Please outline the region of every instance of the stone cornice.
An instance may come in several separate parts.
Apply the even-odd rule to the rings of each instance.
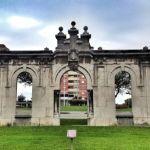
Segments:
[[[147,50],[145,51],[141,49],[137,50],[138,49],[134,50],[93,50],[83,51],[79,51],[79,57],[87,57],[99,59],[100,58],[106,57],[107,59],[110,58],[128,58],[132,58],[143,59],[150,60],[150,50]],[[13,51],[9,50],[11,51],[1,51],[0,53],[0,57],[1,61],[3,59],[11,60],[9,59],[43,59],[45,58],[50,60],[54,59],[58,57],[60,58],[62,57],[66,57],[68,56],[68,52],[66,51],[42,51],[37,50],[25,51]]]

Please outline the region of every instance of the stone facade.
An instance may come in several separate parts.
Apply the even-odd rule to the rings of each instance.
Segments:
[[[0,43],[0,125],[14,124],[16,121],[15,113],[16,105],[16,85],[17,77],[20,73],[25,71],[30,73],[33,79],[32,102],[32,113],[30,121],[30,125],[59,125],[60,123],[59,112],[54,112],[55,105],[54,100],[55,98],[54,91],[60,90],[60,80],[64,73],[70,70],[82,72],[87,80],[87,90],[93,90],[93,113],[88,113],[88,125],[95,126],[105,126],[118,124],[117,123],[115,106],[114,83],[115,75],[120,71],[126,71],[131,75],[132,89],[132,104],[133,120],[134,124],[150,124],[150,58],[150,51],[146,46],[142,49],[128,50],[104,50],[100,48],[94,51],[89,42],[91,35],[87,32],[88,28],[84,26],[84,31],[79,38],[78,31],[75,27],[75,22],[72,22],[72,26],[68,31],[70,36],[67,40],[62,27],[59,28],[59,32],[56,36],[57,42],[57,46],[54,52],[46,48],[40,51],[11,51],[4,45]]]

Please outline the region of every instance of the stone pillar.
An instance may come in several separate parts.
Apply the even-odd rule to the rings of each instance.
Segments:
[[[94,99],[93,97],[94,105],[94,116],[92,120],[91,118],[91,125],[102,126],[106,126],[113,125],[117,124],[116,116],[115,103],[114,97],[113,92],[114,94],[114,88],[109,86],[106,86],[105,83],[105,74],[104,67],[100,67],[99,69],[98,67],[98,82],[97,86],[93,87],[93,91]]]
[[[48,79],[50,75],[49,74],[49,68],[43,68],[42,71],[44,71],[42,78],[42,82],[43,81],[39,87],[37,84],[33,85],[33,91],[32,108],[32,117],[31,121],[32,125],[59,125],[59,120],[54,118],[54,90],[52,84],[51,86],[49,82],[46,82],[50,80]]]
[[[150,75],[150,68],[149,66],[145,66],[143,70],[144,71],[143,76],[144,74],[143,78],[144,80],[142,85],[138,85],[138,86],[131,88],[133,89],[132,102],[133,103],[132,106],[134,120],[134,124],[150,124],[150,81],[149,83]],[[140,80],[139,77],[138,80]]]
[[[147,104],[146,102],[147,106],[147,122],[150,126],[150,66],[147,66],[146,69],[146,77],[145,78],[146,82],[145,80],[146,90],[146,94],[147,92],[146,96],[146,100]]]
[[[0,125],[12,125],[14,121],[15,113],[16,96],[16,87],[12,86],[13,87],[8,86],[8,69],[10,68],[5,67],[4,68],[0,68],[0,92],[1,90],[0,95]]]
[[[147,114],[148,109],[146,108],[148,108],[147,97],[147,84],[149,83],[146,68],[144,68],[142,69],[142,73],[144,76],[142,77],[139,75],[141,70],[139,69],[139,65],[137,68],[133,66],[135,73],[136,71],[136,76],[133,76],[133,74],[131,79],[132,85],[132,105],[133,119],[135,126],[137,123],[137,125],[141,124],[145,124],[147,123],[147,119],[148,113]]]

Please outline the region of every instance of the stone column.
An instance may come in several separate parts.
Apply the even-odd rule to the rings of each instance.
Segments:
[[[117,122],[116,117],[115,102],[113,94],[114,92],[114,88],[109,86],[105,85],[105,68],[103,67],[99,67],[98,70],[98,82],[97,86],[93,87],[93,91],[94,99],[93,97],[94,105],[94,116],[92,120],[91,118],[91,125],[102,126],[115,125]]]

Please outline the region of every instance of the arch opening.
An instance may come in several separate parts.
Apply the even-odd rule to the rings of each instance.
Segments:
[[[119,125],[120,124],[125,124],[123,125],[133,124],[133,120],[132,107],[132,91],[131,76],[128,72],[124,71],[122,71],[118,72],[115,76],[115,99],[116,113],[116,117]]]
[[[16,111],[15,113],[16,117],[31,117],[32,111],[32,77],[30,73],[26,72],[22,72],[17,76],[16,85],[16,92],[17,90],[16,96],[17,94],[16,101]]]
[[[87,106],[87,81],[84,75],[78,72],[72,71],[67,71],[62,77],[60,83],[60,105],[64,107],[60,108],[63,110],[65,106]],[[86,108],[81,108],[81,111],[86,111]]]
[[[78,71],[75,71],[69,70],[62,75],[60,79],[59,90],[55,91],[54,92],[54,113],[57,114],[57,113],[59,114],[61,119],[87,119],[87,117],[89,113],[93,113],[93,91],[88,89],[87,80],[84,74]]]

